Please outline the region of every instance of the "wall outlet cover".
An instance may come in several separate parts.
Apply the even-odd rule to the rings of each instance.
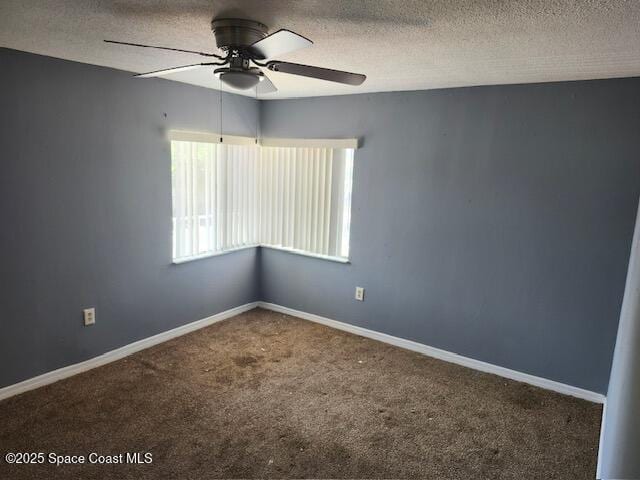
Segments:
[[[83,310],[84,321],[84,325],[87,326],[95,324],[95,308],[88,308]]]
[[[364,288],[362,287],[356,287],[355,295],[355,299],[359,301],[364,301]]]

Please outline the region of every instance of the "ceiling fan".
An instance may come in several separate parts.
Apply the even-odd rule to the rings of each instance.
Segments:
[[[218,49],[222,50],[223,55],[175,48],[147,45],[109,40],[104,41],[108,43],[189,53],[216,59],[215,61],[187,65],[134,75],[138,78],[158,77],[167,74],[204,67],[217,66],[213,73],[225,84],[236,89],[247,90],[257,86],[256,93],[271,93],[278,90],[261,69],[313,78],[356,86],[361,85],[366,79],[365,75],[276,60],[273,58],[314,44],[310,40],[290,30],[282,29],[270,34],[264,24],[252,20],[223,18],[212,20],[212,28]]]

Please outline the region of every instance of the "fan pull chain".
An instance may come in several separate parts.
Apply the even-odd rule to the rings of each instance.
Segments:
[[[222,94],[223,96],[222,88],[222,84],[221,75],[217,78],[219,78],[219,125],[220,139],[220,143],[223,143],[223,124],[222,126],[223,118],[223,114],[222,110],[223,108],[223,103]]]
[[[256,127],[255,144],[258,145],[259,141],[259,135],[260,119],[259,115],[260,109],[258,102],[258,88],[259,82],[255,87],[255,95],[256,105],[258,109],[258,116],[256,120]]]

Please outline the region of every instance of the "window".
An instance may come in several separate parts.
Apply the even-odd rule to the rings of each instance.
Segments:
[[[259,147],[253,139],[238,137],[224,137],[223,144],[217,135],[171,132],[173,225],[173,258],[175,262],[183,261],[241,248],[260,245],[346,261],[349,255],[350,218],[355,140],[264,140]]]
[[[173,254],[174,260],[186,259],[257,244],[256,218],[258,205],[256,161],[258,157],[258,147],[254,145],[232,145],[184,141],[172,141]]]
[[[301,148],[279,147],[262,147],[261,152],[261,173],[262,183],[260,209],[260,240],[265,245],[334,257],[349,258],[349,236],[353,149],[340,149],[313,147]]]

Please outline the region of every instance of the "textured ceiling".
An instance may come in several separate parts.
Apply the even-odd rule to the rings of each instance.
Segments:
[[[382,91],[413,90],[476,85],[537,82],[634,76],[640,75],[640,0],[435,0],[369,0],[361,1],[330,0],[282,1],[254,0],[181,1],[153,0],[0,0],[0,46],[135,72],[142,72],[199,62],[199,56],[104,44],[103,39],[162,45],[187,49],[216,51],[209,23],[214,16],[233,16],[257,20],[268,25],[271,31],[286,27],[314,40],[314,46],[279,58],[284,60],[364,73],[369,77],[361,87],[352,87],[278,73],[268,73],[280,91],[262,98],[282,98]],[[208,69],[170,74],[169,79],[212,88],[218,88],[218,81]]]

